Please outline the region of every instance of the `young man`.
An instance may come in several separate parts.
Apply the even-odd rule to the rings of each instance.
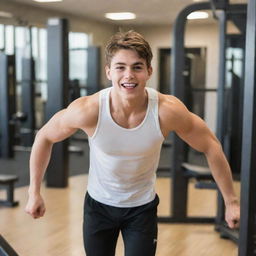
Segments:
[[[71,103],[68,108],[56,113],[48,123],[38,132],[31,152],[30,165],[31,182],[29,189],[29,199],[25,210],[34,218],[42,217],[45,212],[45,205],[40,193],[40,185],[50,158],[51,150],[53,144],[69,137],[80,128],[89,136],[90,154],[90,166],[88,182],[88,192],[85,197],[84,212],[84,243],[87,256],[106,256],[114,255],[118,235],[121,230],[124,242],[126,256],[155,255],[157,234],[157,207],[159,200],[154,189],[156,174],[162,142],[167,135],[173,131],[193,148],[205,154],[214,177],[222,193],[226,207],[226,220],[230,228],[234,228],[238,226],[240,210],[237,198],[234,192],[230,168],[217,139],[200,118],[188,111],[186,107],[174,96],[161,94],[145,86],[152,73],[151,61],[152,57],[150,46],[141,35],[133,31],[125,33],[118,33],[112,37],[106,48],[106,74],[113,86],[91,96],[82,97]]]

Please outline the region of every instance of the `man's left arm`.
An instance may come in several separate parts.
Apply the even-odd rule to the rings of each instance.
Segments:
[[[199,151],[204,153],[207,159],[209,167],[216,182],[223,196],[226,208],[226,215],[225,217],[229,227],[231,228],[235,228],[239,226],[240,212],[240,208],[238,200],[234,190],[231,169],[222,149],[222,147],[215,135],[209,129],[204,121],[199,117],[185,109],[184,110],[181,116],[182,120],[178,126],[175,131],[179,137],[187,143],[193,148]]]

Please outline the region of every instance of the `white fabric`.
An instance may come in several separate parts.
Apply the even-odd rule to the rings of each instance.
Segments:
[[[156,90],[150,88],[146,88],[148,96],[148,105],[145,117],[141,124],[134,128],[128,129],[119,126],[112,118],[110,111],[109,97],[111,88],[107,88],[100,92],[99,101],[99,114],[97,127],[92,137],[89,137],[90,153],[90,164],[88,184],[88,192],[92,198],[100,202],[111,206],[122,207],[133,207],[142,205],[152,201],[155,197],[155,188],[156,172],[159,162],[161,146],[164,139],[160,129],[158,113],[158,94]]]

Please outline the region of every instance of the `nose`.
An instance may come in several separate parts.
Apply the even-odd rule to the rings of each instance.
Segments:
[[[129,79],[134,78],[134,73],[132,69],[131,68],[127,68],[125,71],[125,74],[124,75],[126,79]]]

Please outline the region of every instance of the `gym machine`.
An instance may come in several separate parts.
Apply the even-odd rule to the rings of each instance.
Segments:
[[[248,0],[246,34],[245,73],[244,96],[244,103],[243,108],[244,112],[243,121],[242,149],[241,174],[241,215],[239,239],[239,256],[252,256],[256,255],[256,206],[255,202],[256,188],[256,128],[256,76],[255,72],[256,66],[256,4],[255,0]]]
[[[0,80],[0,126],[0,157],[9,158],[15,157],[14,156],[13,146],[14,142],[14,131],[15,127],[14,126],[13,117],[16,112],[16,95],[15,72],[15,59],[14,55],[7,55],[0,52],[0,75],[1,73]]]
[[[0,108],[1,109],[0,114],[0,157],[7,158],[13,158],[14,156],[13,143],[14,145],[15,124],[13,118],[15,114],[16,110],[16,101],[15,72],[15,60],[14,55],[7,55],[0,52]],[[0,185],[6,188],[7,200],[0,200],[0,205],[12,207],[17,206],[19,202],[14,202],[14,184],[19,178],[15,175],[2,174],[0,177]]]
[[[30,44],[26,44],[30,49],[30,57],[28,56],[22,58],[21,61],[22,72],[21,73],[21,82],[22,102],[21,111],[17,112],[16,105],[17,96],[16,91],[16,87],[18,83],[15,70],[16,68],[16,60],[18,63],[16,52],[16,47],[14,47],[14,55],[10,55],[6,57],[6,60],[2,60],[1,64],[1,68],[4,74],[4,69],[6,69],[6,64],[8,67],[8,78],[3,74],[2,81],[2,89],[3,91],[5,87],[9,89],[6,92],[2,91],[1,97],[3,97],[2,104],[9,104],[9,109],[2,107],[3,110],[6,109],[6,111],[2,112],[2,116],[6,112],[10,111],[8,115],[9,127],[7,128],[7,120],[4,120],[3,125],[5,125],[8,132],[13,139],[8,139],[8,143],[3,143],[9,146],[12,158],[14,155],[14,151],[28,151],[26,147],[31,147],[34,137],[35,123],[34,84],[35,77],[34,79],[35,72],[34,68],[35,64],[32,58],[31,28],[28,28],[30,39]],[[14,34],[14,46],[15,44],[15,32]],[[7,136],[2,136],[7,139]],[[4,146],[0,148],[4,148]]]
[[[244,30],[241,30],[241,34],[236,36],[232,35],[226,35],[224,43],[226,48],[223,47],[223,54],[224,54],[222,62],[224,66],[223,70],[226,70],[225,85],[218,90],[218,98],[219,102],[218,107],[218,121],[219,126],[218,131],[218,136],[223,145],[223,149],[231,167],[234,180],[240,180],[241,166],[242,136],[242,123],[238,121],[243,119],[243,104],[244,82],[244,65],[245,61],[243,56],[244,54],[244,40],[245,34]],[[237,243],[238,242],[239,234],[238,230],[232,230],[227,227],[225,220],[225,206],[221,194],[218,192],[218,208],[215,229],[220,232],[221,238],[228,238]],[[233,48],[239,49],[242,56],[239,60],[233,55]],[[238,60],[240,63],[240,74],[235,74],[238,70],[237,64]],[[227,50],[229,51],[229,56],[226,56]],[[241,16],[245,16],[245,13],[240,13]],[[228,74],[229,79],[226,78]]]
[[[174,95],[186,103],[188,100],[183,73],[185,69],[184,46],[184,34],[186,21],[186,17],[191,13],[195,11],[212,9],[215,16],[218,17],[219,25],[219,36],[220,46],[219,59],[220,57],[219,74],[218,101],[218,115],[217,134],[219,139],[223,144],[223,117],[225,78],[225,64],[226,60],[225,53],[225,44],[227,12],[229,16],[233,13],[246,13],[246,5],[229,5],[227,1],[209,1],[211,2],[199,3],[191,5],[182,10],[178,16],[175,23],[174,28],[172,60],[171,82],[172,86],[171,90]],[[215,187],[210,171],[207,167],[203,169],[186,163],[188,158],[187,153],[187,147],[185,143],[175,135],[173,135],[172,171],[172,189],[171,194],[172,212],[171,216],[159,217],[159,222],[167,222],[171,223],[175,222],[190,223],[217,223],[221,228],[224,221],[224,211],[223,200],[221,199],[219,193],[217,218],[203,216],[195,217],[191,217],[187,216],[188,182],[190,178],[195,178],[198,182],[198,187],[209,188]],[[225,235],[234,241],[238,242],[238,232],[235,231],[236,234],[231,236],[230,234]],[[210,182],[210,185],[206,184],[205,181]],[[219,10],[217,15],[215,10]]]
[[[0,235],[0,256],[18,256],[17,252],[13,249],[10,245],[3,237],[3,236]]]
[[[89,95],[93,94],[97,92],[101,89],[101,73],[100,71],[101,67],[100,48],[101,47],[91,46],[89,47],[88,48],[88,60],[89,60],[87,64],[87,75],[88,73],[86,89],[87,89],[87,95]]]
[[[22,112],[24,116],[24,118],[20,123],[21,127],[20,128],[20,144],[23,146],[27,147],[31,147],[33,143],[34,139],[35,123],[35,62],[32,57],[28,57],[30,58],[23,58],[22,61]]]
[[[81,96],[80,92],[80,88],[79,81],[78,79],[72,79],[74,80],[70,80],[69,89],[69,101],[68,99],[69,103],[70,103]]]

